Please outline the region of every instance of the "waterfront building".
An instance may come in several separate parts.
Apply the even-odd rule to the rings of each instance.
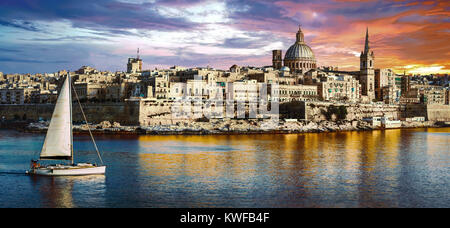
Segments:
[[[360,94],[361,86],[357,80],[350,75],[334,75],[332,76],[321,77],[320,81],[317,86],[318,86],[318,94],[323,100],[328,101],[355,102],[358,102],[360,98]]]

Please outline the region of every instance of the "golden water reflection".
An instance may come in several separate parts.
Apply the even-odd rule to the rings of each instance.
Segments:
[[[56,208],[68,208],[79,207],[73,196],[74,192],[81,193],[85,199],[89,199],[91,194],[97,197],[105,193],[105,175],[93,175],[91,176],[62,176],[58,177],[36,176],[30,176],[32,183],[36,186],[40,193],[43,207]],[[86,207],[90,204],[88,203],[81,203]],[[98,202],[95,202],[97,207],[99,206]]]
[[[140,147],[150,147],[152,152],[139,154],[140,164],[144,170],[154,172],[152,175],[161,175],[165,176],[176,175],[171,171],[183,170],[186,175],[216,176],[226,172],[237,174],[255,171],[255,167],[262,162],[269,164],[270,171],[295,168],[298,163],[302,163],[301,169],[308,171],[318,167],[332,169],[337,167],[351,170],[359,167],[361,163],[365,163],[366,171],[371,171],[376,163],[381,161],[392,169],[398,165],[397,159],[401,134],[400,130],[390,130],[386,131],[325,133],[317,134],[254,135],[198,136],[139,136]],[[217,150],[217,146],[228,146],[230,150]],[[177,143],[185,146],[172,148]],[[380,146],[384,150],[379,150]]]
[[[139,136],[139,147],[149,148],[148,152],[140,152],[138,161],[142,175],[162,177],[160,185],[181,176],[191,177],[190,181],[201,183],[212,182],[207,186],[213,189],[232,182],[231,188],[251,188],[256,185],[269,186],[265,191],[273,191],[273,195],[284,188],[296,192],[289,197],[303,197],[314,196],[319,198],[324,197],[328,200],[343,198],[356,201],[350,206],[385,206],[384,201],[395,205],[396,193],[401,186],[403,160],[408,159],[408,151],[414,148],[432,154],[434,150],[450,145],[447,138],[428,136],[422,141],[411,141],[412,134],[425,130],[417,129],[407,130],[393,129],[381,131],[318,133],[267,135],[227,135],[195,136]],[[425,131],[450,133],[450,128],[436,130],[431,128]],[[433,160],[428,166],[436,165]],[[334,206],[340,206],[339,202],[335,202]],[[433,148],[432,144],[442,146]]]

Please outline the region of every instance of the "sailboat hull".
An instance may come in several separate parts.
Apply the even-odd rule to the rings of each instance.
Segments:
[[[27,173],[31,175],[56,176],[71,176],[94,175],[104,175],[106,170],[106,166],[81,165],[57,165],[55,166],[39,167],[31,169]]]

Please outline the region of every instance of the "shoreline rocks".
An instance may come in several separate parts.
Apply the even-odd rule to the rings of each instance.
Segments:
[[[359,131],[385,129],[378,127],[373,127],[370,123],[363,121],[320,121],[316,122],[312,121],[291,121],[287,122],[283,121],[277,122],[269,120],[260,121],[254,120],[241,120],[212,120],[209,122],[194,122],[182,124],[146,126],[122,126],[116,122],[103,121],[98,124],[90,124],[89,127],[93,134],[144,134],[153,135],[201,135],[224,134],[278,134],[301,133],[336,132],[343,131]],[[442,127],[433,121],[417,122],[403,122],[399,128],[412,128],[435,127]],[[22,129],[28,132],[46,132],[49,122],[39,122],[35,123],[30,123]],[[76,134],[84,134],[88,133],[88,125],[83,124],[73,126],[73,132]]]

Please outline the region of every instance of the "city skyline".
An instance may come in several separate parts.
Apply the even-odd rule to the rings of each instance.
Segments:
[[[305,39],[316,55],[318,66],[336,66],[344,70],[359,70],[359,56],[364,47],[364,36],[368,26],[372,48],[375,52],[376,68],[391,68],[399,73],[404,71],[415,74],[440,73],[450,73],[448,34],[448,10],[450,3],[443,1],[370,1],[356,2],[352,0],[318,1],[195,1],[83,1],[43,1],[35,2],[6,0],[0,3],[0,71],[7,73],[36,73],[53,72],[63,69],[74,70],[85,64],[101,70],[124,71],[126,59],[134,55],[139,47],[144,69],[165,68],[175,65],[186,67],[209,66],[220,69],[228,69],[232,64],[259,66],[271,65],[271,52],[275,49],[286,50],[295,40],[295,34],[300,24],[305,32]]]

